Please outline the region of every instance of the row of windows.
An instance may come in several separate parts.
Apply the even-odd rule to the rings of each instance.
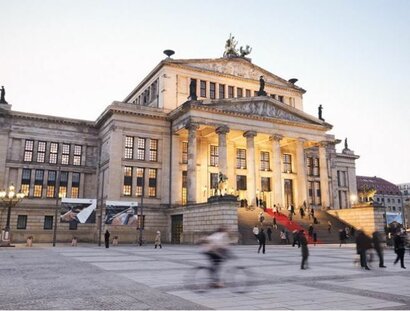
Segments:
[[[159,85],[158,79],[157,79],[134,100],[133,103],[139,105],[145,106],[149,105],[152,101],[158,98],[159,93],[159,89],[158,85]]]
[[[38,141],[36,150],[34,150],[34,140],[26,140],[25,143],[23,159],[24,162],[30,162],[45,163],[46,161],[51,164],[57,164],[58,160],[59,152],[59,143],[53,142]],[[67,165],[71,164],[77,166],[81,166],[82,150],[82,146],[74,144],[74,145],[63,143],[61,146],[61,165]],[[48,147],[48,159],[46,159],[46,151]]]
[[[148,175],[148,197],[157,197],[157,169],[126,166],[124,166],[124,174],[123,189],[122,194],[125,196],[132,196],[134,195],[138,197],[145,196],[144,187],[144,182],[146,171]],[[134,193],[133,192],[134,186],[133,184],[134,180],[133,175],[136,174],[136,181]]]
[[[214,99],[218,98],[218,99],[232,98],[236,97],[237,98],[247,97],[256,96],[258,91],[254,90],[246,89],[239,87],[232,86],[223,84],[220,84],[203,80],[200,80],[199,87],[199,91],[200,97]],[[270,94],[271,97],[284,103],[284,96],[275,94]],[[294,107],[295,105],[295,98],[289,97],[289,104]],[[197,85],[197,79],[191,78],[191,81],[194,81],[195,85]],[[218,92],[218,97],[216,95]]]
[[[27,224],[28,216],[26,215],[18,215],[17,218],[17,229],[25,229],[27,228]],[[44,222],[43,229],[46,230],[52,230],[53,228],[53,221],[54,217],[52,216],[44,216]]]
[[[80,177],[80,173],[75,172],[71,173],[71,193],[67,194],[68,184],[69,172],[63,171],[60,172],[52,170],[45,171],[40,169],[33,170],[29,169],[23,169],[22,173],[21,186],[21,190],[28,198],[30,194],[31,187],[34,187],[33,192],[33,198],[43,198],[43,189],[45,189],[45,198],[56,198],[58,192],[58,197],[63,198],[68,196],[72,198],[79,198]],[[32,183],[32,171],[34,171],[34,180]],[[45,179],[45,174],[47,174],[47,179]]]
[[[147,139],[146,138],[127,136],[125,138],[125,142],[124,159],[130,159],[145,160],[146,156],[145,155],[146,151]],[[149,161],[154,162],[158,161],[158,139],[149,139]],[[136,155],[134,155],[134,150],[136,150]]]
[[[306,161],[307,169],[307,174],[310,176],[319,176],[320,172],[319,167],[319,159],[315,157],[307,157]],[[236,151],[236,169],[246,169],[247,166],[246,161],[246,149],[242,149],[238,148]],[[260,171],[270,171],[270,153],[266,151],[260,151]],[[219,166],[219,150],[218,146],[214,145],[210,145],[210,154],[209,165],[215,167]],[[288,173],[292,173],[292,154],[282,154],[283,166],[283,172]],[[182,163],[187,165],[188,159],[188,142],[182,142]]]
[[[391,198],[386,198],[386,202],[389,203],[395,203],[395,199],[393,198],[389,199]],[[382,198],[376,197],[377,202],[385,202],[385,198]],[[399,199],[397,199],[397,203],[401,203],[401,200]]]

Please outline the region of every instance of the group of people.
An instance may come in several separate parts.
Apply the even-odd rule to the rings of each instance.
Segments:
[[[154,242],[154,248],[156,249],[157,247],[162,248],[161,239],[161,232],[158,230],[156,233],[155,239]],[[106,231],[104,234],[105,247],[108,248],[109,248],[110,241],[110,237],[111,235],[108,229],[106,229]],[[117,240],[116,238],[113,239]]]
[[[359,255],[361,267],[366,270],[370,270],[368,262],[368,255],[371,261],[371,251],[373,248],[376,252],[379,259],[379,268],[387,268],[384,264],[383,243],[381,234],[377,231],[373,233],[371,237],[365,234],[362,230],[358,230],[356,236],[356,244],[357,254]],[[404,262],[404,257],[406,244],[406,240],[407,236],[405,230],[400,231],[396,232],[393,239],[394,243],[394,252],[397,254],[394,264],[397,264],[400,260],[401,268],[406,269]]]

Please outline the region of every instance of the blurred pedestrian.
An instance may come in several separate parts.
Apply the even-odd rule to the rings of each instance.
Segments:
[[[342,244],[346,244],[346,234],[345,230],[341,229],[339,231],[339,236],[340,244],[339,246],[340,248]]]
[[[367,263],[367,251],[371,249],[372,247],[372,241],[362,230],[358,230],[356,236],[356,242],[357,254],[359,254],[361,267],[367,270],[370,270]]]
[[[266,234],[265,236],[264,230],[265,229],[261,228],[258,236],[259,244],[258,252],[259,254],[262,247],[262,253],[265,254]]]
[[[404,265],[404,258],[406,241],[405,240],[405,236],[403,233],[397,232],[394,238],[394,250],[397,255],[396,259],[394,262],[394,264],[398,264],[397,263],[400,259],[401,267],[401,268],[406,269],[406,268]]]
[[[286,234],[284,229],[282,229],[280,233],[280,236],[281,244],[286,244]]]
[[[256,225],[255,225],[252,231],[256,239],[258,240],[259,230],[258,226]]]
[[[107,229],[104,235],[105,245],[106,248],[109,248],[109,244],[110,232],[107,230],[109,229]]]
[[[258,218],[259,222],[262,224],[264,220],[264,217],[263,212],[260,212]]]
[[[307,262],[309,254],[308,247],[308,243],[304,233],[304,230],[300,230],[299,233],[299,238],[301,246],[302,255],[301,268],[303,270],[308,268],[304,266],[307,265]]]
[[[332,225],[331,221],[329,219],[328,224],[328,233],[330,234],[331,233]]]
[[[289,233],[289,231],[285,229],[286,243],[289,244],[290,244]]]
[[[295,229],[292,233],[293,240],[292,247],[293,247],[297,244],[299,248],[301,246],[300,242],[299,231]]]
[[[158,246],[162,249],[161,239],[161,235],[160,231],[158,231],[156,232],[155,243],[155,250],[157,247]]]
[[[311,238],[312,237],[314,229],[313,226],[313,224],[310,224],[308,230],[308,234]]]
[[[315,232],[313,232],[313,238],[314,246],[316,246],[317,242],[317,233]]]
[[[274,229],[278,229],[276,217],[273,217],[273,227]]]
[[[379,258],[379,267],[382,268],[386,268],[385,264],[384,266],[384,261],[382,241],[382,237],[380,233],[380,232],[375,231],[372,235],[372,239],[374,248]]]
[[[305,210],[304,212],[303,206],[301,206],[299,211],[301,219],[303,219],[305,215]]]
[[[267,234],[269,242],[270,241],[272,241],[272,230],[270,226],[269,226],[267,230]]]

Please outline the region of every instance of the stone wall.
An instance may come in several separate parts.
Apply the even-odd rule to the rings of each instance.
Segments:
[[[238,224],[237,201],[216,201],[218,202],[209,203],[195,204],[177,208],[173,208],[169,215],[183,214],[183,230],[182,243],[189,244],[196,243],[201,238],[214,232],[221,226],[225,226],[234,240],[234,244],[238,242]]]
[[[376,231],[384,232],[384,227],[385,223],[384,216],[384,208],[364,205],[360,206],[355,206],[352,208],[348,209],[328,210],[327,212],[332,215],[349,224],[357,229],[362,228],[366,234],[371,234]]]

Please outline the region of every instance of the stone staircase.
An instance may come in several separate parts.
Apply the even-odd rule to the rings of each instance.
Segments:
[[[292,243],[292,231],[296,229],[297,230],[304,229],[307,235],[309,225],[312,224],[317,234],[318,244],[336,244],[340,242],[339,237],[339,230],[344,229],[347,225],[324,211],[319,210],[315,210],[315,216],[319,223],[314,225],[312,220],[306,216],[302,219],[299,214],[293,216],[291,223],[286,215],[282,214],[276,216],[278,226],[277,230],[273,229],[272,238],[271,242],[267,241],[267,244],[280,244],[280,236],[279,234],[282,229],[286,229],[289,233],[290,240]],[[259,227],[258,217],[262,209],[256,208],[253,210],[248,210],[244,208],[239,208],[238,211],[239,235],[239,244],[257,244],[257,241],[254,236],[252,230],[256,223]],[[269,209],[264,213],[265,219],[262,225],[266,232],[267,227],[272,225],[274,213]],[[328,232],[328,221],[330,221],[332,225],[331,232]],[[347,243],[355,241],[352,238],[347,241]],[[313,243],[312,239],[308,238],[309,243]]]

